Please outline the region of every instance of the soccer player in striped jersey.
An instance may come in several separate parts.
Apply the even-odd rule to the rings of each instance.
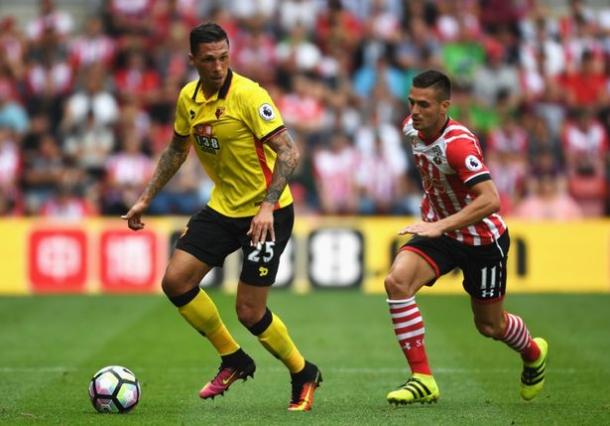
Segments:
[[[484,161],[478,139],[469,129],[448,117],[451,86],[449,78],[438,71],[430,70],[415,76],[409,96],[411,115],[403,122],[403,133],[412,147],[415,163],[423,182],[422,221],[405,227],[398,232],[402,235],[413,234],[412,238],[400,249],[385,280],[385,284],[390,312],[395,334],[411,370],[411,375],[404,384],[387,395],[388,402],[399,404],[431,402],[439,398],[440,392],[429,365],[424,344],[424,323],[415,299],[416,292],[424,285],[432,286],[439,277],[458,267],[463,271],[463,287],[470,296],[475,325],[482,335],[500,341],[519,353],[523,361],[520,395],[524,400],[532,400],[543,388],[548,347],[547,342],[541,338],[532,338],[524,321],[518,316],[504,310],[503,303],[507,275],[506,264],[510,241],[507,227],[498,212],[500,204],[498,193]]]
[[[237,288],[236,307],[238,318],[269,352],[284,363],[291,376],[292,396],[288,407],[289,411],[307,411],[312,408],[314,392],[322,380],[318,367],[305,360],[291,338],[285,325],[277,314],[267,308],[268,291],[275,280],[279,265],[279,259],[290,238],[294,220],[293,201],[287,181],[298,163],[298,150],[268,92],[256,83],[232,71],[229,66],[229,41],[224,30],[216,24],[208,23],[195,27],[190,34],[190,58],[200,77],[184,85],[178,97],[173,140],[161,155],[152,179],[138,200],[124,217],[132,230],[143,229],[141,217],[153,199],[184,162],[192,145],[202,166],[215,184],[208,204],[191,218],[170,260],[162,282],[163,291],[188,323],[211,342],[221,359],[221,364],[215,377],[204,385],[198,395],[204,400],[224,394],[235,381],[253,376],[256,367],[253,359],[240,347],[224,324],[215,304],[199,284],[212,267],[222,265],[226,256],[240,248],[243,254],[242,270]]]

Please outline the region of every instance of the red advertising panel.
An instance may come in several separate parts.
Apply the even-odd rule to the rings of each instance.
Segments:
[[[31,288],[36,293],[84,292],[87,278],[87,240],[85,232],[81,230],[57,229],[42,230],[34,230],[29,236],[28,263],[28,272]]]
[[[155,234],[149,231],[134,232],[129,230],[112,230],[102,232],[100,240],[101,270],[101,289],[106,292],[154,292],[156,281],[155,272],[157,268],[157,244]]]

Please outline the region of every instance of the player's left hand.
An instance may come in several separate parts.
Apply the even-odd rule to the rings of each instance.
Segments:
[[[274,205],[269,203],[263,202],[258,212],[251,221],[251,224],[247,234],[251,239],[251,246],[258,246],[259,243],[264,244],[269,234],[271,241],[275,241],[274,224],[274,219],[273,215]]]
[[[137,201],[130,209],[126,214],[121,216],[122,220],[127,220],[129,228],[135,231],[143,229],[145,225],[141,218],[142,214],[146,211],[148,207],[148,203],[141,201]]]
[[[439,237],[443,234],[443,230],[441,226],[436,222],[420,222],[407,226],[403,228],[399,231],[399,235],[411,234],[418,235],[426,237],[434,238]]]

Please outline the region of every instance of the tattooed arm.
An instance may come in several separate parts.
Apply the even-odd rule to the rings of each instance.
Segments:
[[[286,186],[290,177],[298,164],[299,158],[299,153],[295,142],[287,131],[283,131],[271,137],[267,143],[277,154],[277,156],[270,184],[265,197],[257,214],[253,219],[248,234],[251,238],[252,244],[256,246],[259,242],[264,243],[269,232],[271,241],[275,241],[275,235],[273,225],[273,211],[275,206]]]
[[[138,230],[143,228],[144,224],[141,220],[141,216],[148,207],[153,199],[167,183],[178,170],[186,159],[189,151],[189,145],[188,138],[174,134],[169,146],[162,152],[151,180],[137,201],[125,215],[120,217],[128,222],[129,229]]]
[[[264,202],[274,205],[279,199],[288,182],[288,178],[291,176],[298,164],[299,158],[299,153],[295,142],[287,131],[283,131],[273,137],[266,143],[277,153],[277,157],[273,172],[272,179],[265,198]]]

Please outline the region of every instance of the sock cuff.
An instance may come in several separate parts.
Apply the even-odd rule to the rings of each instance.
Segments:
[[[265,313],[263,316],[257,323],[247,328],[252,334],[257,336],[263,333],[270,325],[273,319],[273,314],[267,307]]]
[[[199,286],[195,286],[190,290],[180,295],[176,296],[168,297],[171,302],[178,308],[184,306],[190,302],[199,294],[200,290]]]
[[[414,303],[415,301],[415,296],[412,296],[412,297],[405,299],[386,299],[386,302],[389,304],[407,304]]]
[[[306,360],[305,359],[303,369],[295,373],[291,373],[291,379],[293,383],[303,383],[315,376],[317,369],[315,366]]]
[[[248,362],[249,356],[241,349],[243,348],[239,347],[235,352],[225,355],[221,356],[223,366],[238,366],[243,365]]]

